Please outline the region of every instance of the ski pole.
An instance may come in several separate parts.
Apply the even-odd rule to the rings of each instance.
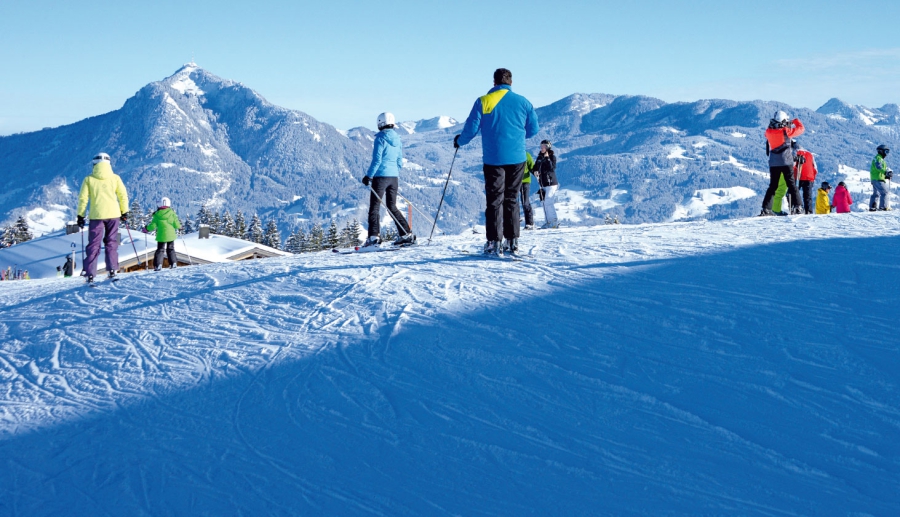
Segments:
[[[410,206],[427,219],[431,218],[432,217],[426,214],[398,192],[398,196],[402,199]]]
[[[436,214],[434,220],[433,226],[429,237],[428,242],[431,243],[433,235],[442,205],[450,179],[452,172],[453,167],[459,148],[457,147],[454,154],[445,184],[443,191]]]
[[[381,198],[370,185],[367,186],[372,193],[379,201],[379,203],[385,206],[387,212],[393,220],[397,225],[400,230],[404,232],[404,236],[408,234],[407,230],[403,230],[403,225],[399,223],[397,219]]]
[[[145,263],[146,265],[149,261],[148,256],[148,252],[147,235],[148,234],[144,233],[145,247]]]
[[[85,269],[85,249],[83,231],[83,226],[80,230],[82,246],[82,266],[83,270],[82,272],[84,275]]]
[[[126,224],[125,226],[133,247],[133,249],[135,253],[136,259],[138,262],[138,266],[140,266],[140,260],[139,255],[136,249],[136,245],[135,244],[132,236],[130,232],[130,228]]]
[[[181,237],[183,244],[185,248],[185,251],[187,255],[189,260],[189,264],[192,266],[193,264],[192,259],[187,246],[183,235],[181,235]]]

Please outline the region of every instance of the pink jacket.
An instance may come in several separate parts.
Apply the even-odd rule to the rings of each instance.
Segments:
[[[853,202],[852,197],[846,187],[840,185],[836,187],[832,202],[833,206],[835,206],[835,211],[838,213],[849,213]]]

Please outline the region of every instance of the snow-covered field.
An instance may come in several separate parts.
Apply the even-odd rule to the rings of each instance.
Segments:
[[[481,247],[476,235],[450,237],[400,252],[351,255],[318,254],[127,275],[118,283],[88,290],[77,280],[0,282],[0,515],[900,515],[900,340],[898,334],[900,215],[896,212],[582,228],[522,233],[523,250],[534,257],[520,262],[489,260],[459,251]]]

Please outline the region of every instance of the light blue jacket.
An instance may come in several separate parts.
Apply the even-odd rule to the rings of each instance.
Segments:
[[[379,132],[376,136],[374,142],[374,146],[371,164],[366,174],[369,178],[380,177],[399,177],[399,171],[402,167],[403,152],[402,151],[402,142],[399,136],[393,129],[386,129]]]
[[[532,104],[522,96],[512,92],[509,85],[494,86],[486,95],[476,100],[458,140],[460,146],[468,144],[480,132],[482,133],[483,161],[485,165],[507,165],[526,162],[526,139],[535,136],[539,130],[538,118]]]

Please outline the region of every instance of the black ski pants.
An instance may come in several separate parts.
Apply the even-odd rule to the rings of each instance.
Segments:
[[[154,255],[154,268],[161,268],[163,265],[164,255],[167,256],[170,266],[178,264],[174,247],[174,241],[170,242],[157,242],[157,248]]]
[[[525,226],[534,226],[533,211],[530,201],[530,183],[524,183],[523,181],[520,192],[520,200],[524,214],[525,222]]]
[[[378,198],[382,199],[393,216],[399,235],[403,236],[410,233],[410,229],[404,216],[396,206],[399,181],[397,177],[376,177],[371,179],[370,185],[377,195],[370,192],[370,200],[368,218],[368,236],[380,236],[380,208],[381,204]]]
[[[780,178],[783,176],[787,185],[792,208],[801,206],[797,187],[793,179],[793,172],[791,166],[777,166],[775,167],[770,167],[770,184],[765,194],[762,205],[763,208],[771,210],[772,202],[776,190],[777,190]]]
[[[503,165],[483,165],[485,183],[486,201],[485,219],[486,223],[486,236],[488,241],[500,241],[502,236],[508,239],[518,238],[520,220],[519,215],[519,198],[525,166],[525,162],[517,164]]]
[[[814,208],[812,203],[813,181],[807,180],[800,180],[799,184],[802,194],[803,204],[804,210],[806,214],[814,214]]]

